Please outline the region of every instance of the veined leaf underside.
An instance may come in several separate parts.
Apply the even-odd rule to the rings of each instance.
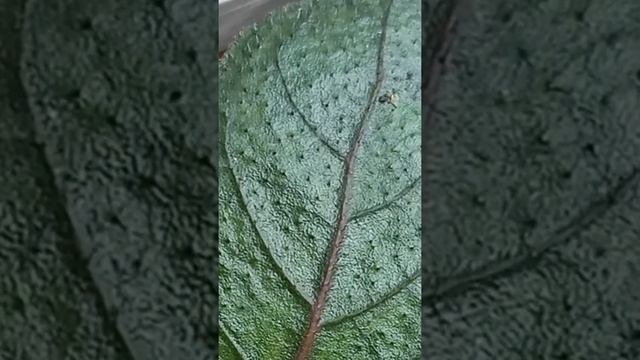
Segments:
[[[344,241],[346,229],[349,218],[349,208],[348,204],[353,185],[353,176],[355,171],[356,155],[360,147],[369,118],[384,79],[383,70],[383,51],[386,38],[388,18],[393,0],[389,0],[381,22],[381,30],[376,62],[376,77],[374,85],[370,90],[369,97],[353,136],[348,153],[345,157],[343,164],[344,170],[340,190],[338,211],[327,257],[321,279],[321,284],[309,315],[308,326],[296,355],[296,360],[304,360],[309,357],[317,334],[320,330],[320,322],[333,282],[333,278],[339,255]]]
[[[310,356],[316,334],[321,327],[333,327],[355,318],[387,301],[400,293],[420,275],[418,261],[392,286],[360,307],[327,319],[321,317],[333,285],[333,277],[341,252],[349,224],[357,224],[361,227],[366,226],[368,218],[373,218],[386,211],[390,211],[407,216],[402,202],[412,199],[420,181],[420,176],[403,179],[393,184],[399,188],[384,194],[382,198],[351,210],[349,204],[357,166],[358,150],[369,132],[379,130],[367,127],[367,122],[373,110],[389,105],[378,104],[384,79],[383,54],[387,31],[387,21],[394,1],[385,1],[383,10],[377,14],[379,30],[369,36],[376,39],[375,61],[375,81],[370,82],[365,101],[355,122],[355,126],[347,152],[332,144],[311,120],[320,121],[324,119],[306,114],[295,94],[297,87],[288,82],[286,75],[292,73],[291,65],[283,63],[283,42],[272,50],[270,60],[273,71],[273,86],[279,87],[284,102],[277,104],[279,111],[288,113],[291,118],[297,118],[297,124],[304,127],[313,139],[323,147],[331,158],[331,170],[340,168],[339,187],[333,216],[326,212],[303,209],[305,216],[312,217],[323,230],[319,237],[322,242],[331,241],[319,287],[314,291],[315,299],[299,286],[296,279],[290,276],[285,265],[281,264],[282,250],[269,242],[271,235],[262,217],[268,212],[275,213],[282,210],[268,203],[255,200],[256,194],[264,194],[277,184],[278,188],[295,196],[299,190],[293,185],[278,181],[278,176],[284,178],[286,173],[275,166],[268,167],[272,173],[263,176],[249,170],[245,167],[239,167],[238,156],[243,156],[243,150],[229,137],[224,137],[223,148],[236,146],[234,150],[221,149],[221,155],[226,157],[230,165],[228,169],[237,187],[243,208],[247,210],[248,218],[262,247],[282,279],[287,282],[289,291],[304,303],[311,305],[307,326],[308,331],[304,336],[298,352],[298,358],[302,359]],[[278,131],[279,124],[267,118],[266,131]],[[262,159],[243,161],[250,165]],[[237,129],[241,125],[228,123]],[[291,232],[285,226],[284,233]],[[411,90],[411,94],[415,95],[417,90]],[[255,47],[247,45],[247,49]],[[275,199],[276,204],[281,200]],[[265,176],[271,177],[268,181]],[[277,148],[272,153],[276,154]]]

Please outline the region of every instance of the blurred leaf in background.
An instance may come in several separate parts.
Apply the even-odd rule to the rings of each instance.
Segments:
[[[433,109],[425,147],[424,263],[424,289],[423,358],[436,360],[485,359],[638,359],[640,355],[640,241],[640,197],[640,130],[638,119],[640,100],[640,3],[633,0],[612,1],[602,0],[580,1],[472,0],[473,16],[459,17],[437,92],[429,93],[428,103]],[[431,53],[444,35],[437,25],[446,22],[447,7],[457,1],[427,1],[430,11],[425,14],[425,54]],[[422,79],[434,78],[429,72]]]
[[[0,359],[57,360],[209,360],[217,358],[216,273],[216,136],[217,16],[215,4],[208,1],[111,0],[96,2],[77,1],[1,0],[0,115],[1,136],[0,179]]]

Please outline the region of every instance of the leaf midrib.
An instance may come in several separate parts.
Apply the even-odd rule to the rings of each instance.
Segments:
[[[344,159],[343,166],[344,167],[340,191],[337,216],[334,225],[334,229],[330,242],[330,246],[316,298],[310,310],[307,329],[302,337],[295,359],[300,360],[307,360],[312,351],[316,336],[321,326],[320,322],[333,282],[337,262],[340,256],[340,252],[344,243],[344,238],[349,218],[349,200],[353,186],[353,178],[355,170],[356,156],[364,137],[364,133],[384,79],[384,47],[386,38],[389,16],[393,0],[389,0],[384,10],[381,21],[381,30],[377,53],[376,66],[376,79],[369,93],[367,103],[361,114],[359,121],[350,144],[348,152]]]

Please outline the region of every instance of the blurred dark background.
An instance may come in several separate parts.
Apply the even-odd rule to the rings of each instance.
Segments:
[[[634,0],[546,1],[512,0],[481,0],[465,1],[429,0],[424,19],[423,55],[433,51],[446,32],[441,31],[453,4],[468,5],[456,16],[457,26],[449,32],[450,54],[439,67],[442,72],[424,71],[423,81],[440,77],[439,87],[422,100],[433,108],[432,118],[424,128],[423,171],[423,358],[433,360],[465,360],[522,359],[567,360],[640,359],[640,129],[638,115],[640,104],[640,2]]]
[[[217,6],[209,0],[112,0],[87,2],[83,0],[0,0],[0,360],[209,360],[217,358],[217,272],[215,251],[217,244],[217,120]]]

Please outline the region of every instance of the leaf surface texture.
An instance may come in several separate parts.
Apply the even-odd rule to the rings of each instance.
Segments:
[[[221,131],[220,226],[221,325],[229,358],[240,357],[251,359],[292,357],[305,329],[311,303],[315,300],[340,205],[344,165],[363,114],[368,112],[359,149],[355,154],[353,181],[346,200],[349,210],[349,218],[329,297],[321,319],[322,327],[313,354],[313,359],[415,358],[419,356],[420,182],[420,3],[403,1],[363,1],[342,2],[308,1],[274,14],[255,29],[244,33],[225,55],[220,68],[220,127]],[[371,102],[378,63],[383,71],[379,92]],[[396,105],[377,99],[394,93],[398,100]],[[388,21],[381,21],[389,10]]]
[[[423,346],[425,359],[636,359],[640,353],[640,288],[637,283],[640,248],[638,241],[640,138],[638,122],[640,51],[639,33],[640,5],[634,1],[523,1],[504,1],[472,0],[473,11],[460,16],[449,59],[438,90],[429,100],[434,109],[425,151],[425,232],[423,290],[425,309]],[[437,36],[430,26],[439,21],[440,1],[430,1],[425,38]]]
[[[104,1],[92,3],[72,0],[53,2],[35,0],[1,2],[3,35],[0,86],[11,90],[0,99],[2,134],[0,218],[0,271],[0,359],[144,360],[216,359],[217,319],[215,315],[217,288],[215,283],[216,209],[216,109],[214,104],[216,65],[216,12],[210,1]]]

